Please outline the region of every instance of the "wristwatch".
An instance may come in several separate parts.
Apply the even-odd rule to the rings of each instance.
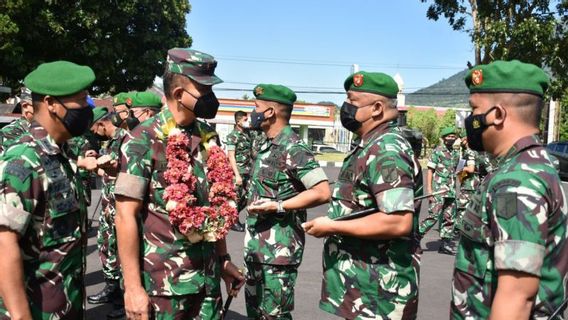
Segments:
[[[278,213],[284,213],[286,212],[283,207],[283,202],[282,200],[278,200],[277,214]]]
[[[218,260],[220,264],[224,264],[225,261],[231,261],[231,257],[229,253],[222,255],[218,256]]]

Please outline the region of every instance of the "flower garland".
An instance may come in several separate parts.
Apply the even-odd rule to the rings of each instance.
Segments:
[[[233,182],[233,173],[230,167],[229,162],[224,152],[220,147],[213,143],[206,144],[208,153],[208,158],[206,163],[207,171],[207,179],[210,188],[208,196],[210,206],[199,206],[195,205],[197,198],[193,195],[196,190],[197,179],[193,174],[193,160],[188,153],[191,142],[187,135],[176,128],[169,130],[166,150],[167,168],[164,177],[168,185],[165,190],[164,198],[171,223],[193,243],[203,241],[214,242],[225,237],[231,227],[239,217],[236,208],[236,194]]]

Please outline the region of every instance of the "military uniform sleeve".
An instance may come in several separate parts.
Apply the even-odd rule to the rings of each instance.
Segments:
[[[230,151],[234,151],[236,148],[237,141],[237,137],[233,134],[232,133],[228,135],[226,141],[227,150]]]
[[[515,270],[539,276],[545,254],[545,244],[548,214],[550,207],[546,195],[546,184],[534,174],[524,171],[517,171],[513,173],[506,174],[500,177],[499,181],[511,181],[510,184],[500,186],[491,192],[490,196],[491,228],[493,237],[495,241],[494,255],[495,259],[495,266],[497,270]]]
[[[42,189],[42,185],[39,178],[30,165],[25,160],[21,159],[12,159],[5,161],[0,161],[0,170],[1,174],[0,183],[0,225],[4,226],[16,232],[20,235],[24,235],[37,204],[38,199],[42,199],[40,194]]]
[[[152,160],[151,145],[149,140],[145,135],[135,136],[127,134],[124,139],[120,149],[120,170],[118,174],[115,186],[115,195],[120,195],[140,200],[143,200],[147,191],[151,175]]]
[[[467,167],[476,165],[476,154],[473,152],[468,150],[465,155],[465,166]]]
[[[375,197],[376,202],[380,211],[386,213],[391,213],[405,211],[414,211],[414,197],[413,162],[408,156],[395,152],[386,152],[378,157],[371,156],[367,161],[367,172],[365,181],[370,191]]]
[[[292,146],[289,152],[288,157],[286,160],[286,164],[289,170],[293,173],[294,177],[302,182],[306,189],[309,189],[323,181],[327,181],[328,179],[323,169],[319,165],[319,164],[315,159],[313,153],[308,148],[308,147],[302,144],[297,144]]]
[[[439,153],[437,148],[436,147],[433,151],[427,164],[427,167],[430,169],[435,170],[439,162]]]

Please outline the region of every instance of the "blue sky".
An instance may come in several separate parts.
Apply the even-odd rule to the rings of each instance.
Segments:
[[[473,47],[467,34],[452,30],[446,20],[432,21],[427,19],[425,15],[428,5],[417,0],[388,1],[384,0],[290,0],[286,1],[266,0],[192,0],[192,12],[187,16],[187,29],[193,40],[193,48],[214,55],[219,62],[216,73],[226,82],[215,87],[219,98],[239,98],[246,92],[225,91],[220,88],[241,89],[252,89],[256,83],[276,83],[286,85],[297,91],[342,91],[343,82],[351,71],[351,64],[359,64],[362,70],[384,72],[393,76],[398,73],[404,78],[406,92],[411,92],[430,85],[465,68],[468,60],[473,61]],[[310,102],[331,101],[340,104],[345,96],[341,94],[318,94],[298,93],[298,99]]]

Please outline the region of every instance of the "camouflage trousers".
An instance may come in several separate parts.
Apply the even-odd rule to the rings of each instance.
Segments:
[[[237,199],[238,199],[237,204],[237,210],[239,213],[245,208],[247,204],[247,200],[246,196],[248,192],[248,183],[250,176],[247,174],[243,174],[241,175],[242,179],[242,183],[241,185],[236,187]]]
[[[419,228],[419,233],[423,236],[437,223],[440,229],[440,237],[443,239],[452,239],[454,236],[454,225],[456,214],[456,203],[455,198],[439,197],[434,196],[430,203],[429,212],[429,216],[421,222]]]
[[[119,264],[116,232],[114,218],[114,209],[108,205],[103,207],[99,219],[99,226],[97,236],[97,242],[100,260],[101,260],[103,274],[106,280],[119,280],[121,277],[120,262]]]
[[[294,289],[297,277],[297,265],[271,265],[246,262],[247,274],[247,279],[245,289],[245,298],[248,319],[292,319],[291,311],[294,309]]]
[[[459,196],[458,194],[457,205],[456,213],[455,226],[460,225],[468,203],[469,203],[472,197],[475,192],[475,190],[461,190]]]
[[[54,287],[48,279],[44,279],[40,280],[36,279],[26,285],[26,293],[31,313],[32,319],[37,320],[51,320],[55,319],[62,320],[81,320],[86,319],[85,308],[85,286],[83,269],[79,270],[75,270],[71,276],[67,275],[68,279],[67,284],[60,287]],[[0,320],[12,320],[1,298],[0,299]]]
[[[416,253],[398,260],[392,260],[384,256],[370,254],[364,249],[376,247],[379,243],[375,241],[357,241],[359,245],[349,244],[340,242],[336,237],[330,237],[325,240],[323,254],[323,279],[319,309],[345,319],[353,320],[374,319],[386,319],[413,320],[417,318],[419,291],[419,282],[421,251],[410,249]],[[401,247],[387,249],[396,250]],[[410,254],[406,252],[402,254]]]
[[[222,302],[221,296],[215,297],[207,297],[204,290],[202,293],[178,296],[150,296],[151,312],[150,319],[157,320],[179,320],[186,319],[209,320],[221,320]]]

